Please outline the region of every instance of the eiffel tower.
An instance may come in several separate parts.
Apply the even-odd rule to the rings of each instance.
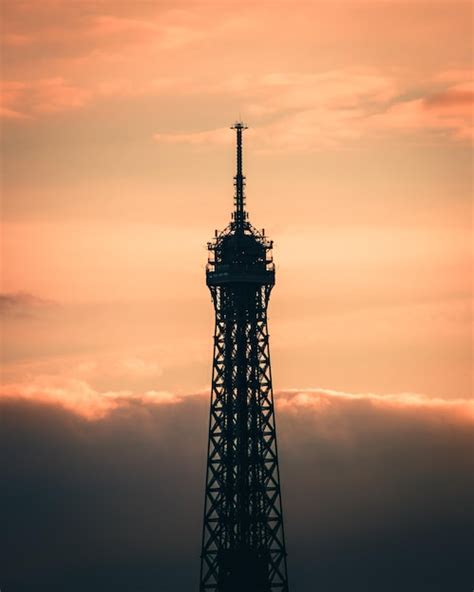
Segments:
[[[271,291],[275,283],[275,271],[271,253],[272,241],[250,224],[245,207],[245,177],[242,170],[242,135],[247,126],[237,121],[232,128],[236,131],[237,170],[234,179],[234,211],[229,225],[208,244],[209,258],[206,273],[206,283],[210,290],[215,310],[214,349],[201,561],[200,592],[288,592],[286,556],[281,498],[267,320],[267,309]]]

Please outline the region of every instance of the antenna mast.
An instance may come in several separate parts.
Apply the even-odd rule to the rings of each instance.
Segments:
[[[247,214],[244,209],[245,203],[244,186],[245,188],[245,176],[243,175],[242,158],[242,131],[249,128],[241,121],[237,121],[231,128],[236,130],[236,142],[237,170],[234,178],[235,194],[234,198],[235,210],[233,214],[236,230],[243,233],[244,227],[244,223],[247,217]]]

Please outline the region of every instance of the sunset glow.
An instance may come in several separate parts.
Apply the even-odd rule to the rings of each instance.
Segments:
[[[240,117],[249,125],[244,146],[247,206],[253,226],[264,229],[274,241],[276,281],[269,308],[273,377],[278,417],[283,417],[282,446],[307,448],[322,442],[358,447],[366,442],[359,416],[376,443],[384,425],[396,440],[404,430],[427,438],[426,450],[437,449],[426,434],[470,433],[474,424],[472,358],[472,160],[473,121],[472,4],[454,1],[353,0],[290,2],[80,0],[2,1],[2,192],[1,255],[2,371],[1,404],[47,408],[94,437],[117,420],[117,434],[128,421],[144,426],[140,438],[155,420],[166,434],[179,409],[203,410],[210,391],[213,311],[205,281],[206,242],[228,223],[233,204],[234,136],[229,127]],[[304,529],[295,509],[298,497],[286,480],[291,517]],[[395,460],[410,457],[401,440]],[[204,446],[206,418],[197,433]],[[313,591],[301,575],[301,591]]]

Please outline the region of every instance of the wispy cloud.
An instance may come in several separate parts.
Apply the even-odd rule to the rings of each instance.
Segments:
[[[442,134],[445,138],[462,141],[474,139],[474,85],[471,81],[463,83],[451,85],[440,91],[412,100],[398,102],[390,106],[386,111],[372,116],[367,124],[374,130],[389,132],[402,132],[406,134],[413,134],[418,131]]]
[[[282,69],[274,69],[274,61],[265,59],[256,48],[268,29],[275,28],[276,34],[268,38],[268,51],[278,50],[278,30],[285,18],[295,18],[288,2],[279,3],[274,15],[268,15],[258,6],[246,6],[244,10],[234,1],[217,11],[208,6],[193,2],[175,7],[157,5],[101,3],[79,12],[75,3],[49,2],[39,7],[30,1],[8,6],[4,40],[7,48],[22,66],[9,84],[25,86],[14,96],[6,96],[2,116],[17,121],[74,111],[102,101],[132,101],[138,98],[165,97],[173,104],[188,105],[191,113],[194,104],[223,105],[222,110],[237,107],[254,122],[256,145],[262,151],[308,151],[349,146],[358,140],[380,135],[386,136],[415,137],[419,141],[466,142],[472,137],[472,115],[467,104],[468,96],[459,88],[473,80],[471,69],[440,64],[438,71],[428,71],[415,79],[409,67],[399,67],[395,61],[381,67],[376,57],[370,56],[328,68],[318,61],[313,65],[302,59],[299,44],[303,39],[312,48],[314,32],[307,22],[298,21],[299,26],[285,42],[295,50],[293,67],[283,61]],[[203,148],[222,143],[220,128],[209,127],[192,132],[179,122],[179,130],[156,129],[154,137],[160,144],[181,143]],[[328,26],[329,39],[342,45],[360,44],[358,24],[344,20]],[[255,51],[246,68],[242,66],[236,46]],[[378,9],[374,10],[374,34],[387,24]],[[215,47],[220,47],[229,58],[224,69],[216,59]],[[435,23],[443,32],[445,25],[435,10]],[[425,24],[420,28],[421,19],[414,30],[421,36],[426,35]],[[333,19],[332,11],[323,5],[322,13]],[[339,37],[344,26],[348,28],[344,43]],[[317,7],[309,4],[308,15],[316,14]],[[406,1],[404,10],[410,10],[410,3]],[[322,44],[325,31],[319,31]]]
[[[51,300],[42,298],[36,295],[25,292],[15,292],[11,293],[0,293],[0,317],[31,317],[57,307],[57,303]]]
[[[223,145],[230,144],[233,139],[228,132],[228,128],[221,128],[217,129],[199,132],[183,133],[157,133],[153,136],[156,141],[162,144],[188,144],[193,146],[208,147],[218,145]]]
[[[439,412],[457,416],[458,418],[474,422],[474,399],[430,397],[424,394],[414,393],[381,394],[373,393],[352,393],[322,388],[306,388],[304,389],[288,389],[278,392],[278,405],[283,411],[293,413],[305,412],[309,410],[319,413],[324,413],[329,407],[347,403],[360,403],[387,410],[400,411],[406,410],[412,412],[418,411],[423,412]]]
[[[90,90],[73,84],[61,77],[52,77],[29,82],[9,81],[4,81],[1,88],[3,113],[6,118],[27,119],[44,115],[83,108],[91,101],[93,94]]]
[[[26,381],[3,385],[0,389],[0,398],[15,398],[57,405],[89,420],[100,420],[115,410],[133,405],[147,405],[178,404],[183,402],[187,396],[160,390],[148,390],[136,393],[131,390],[109,391],[100,391],[92,387],[85,379],[75,378],[59,375],[40,375]],[[446,399],[415,393],[380,394],[372,393],[351,393],[322,388],[285,389],[276,393],[277,405],[281,412],[294,414],[309,412],[319,414],[327,412],[333,413],[337,406],[343,404],[362,404],[377,408],[396,411],[413,411],[445,413],[463,420],[474,421],[474,400],[455,398]],[[148,375],[156,375],[157,367],[138,359],[126,359],[121,362],[123,371]],[[78,369],[87,375],[93,368],[84,366]],[[201,391],[202,396],[208,397],[208,389]]]
[[[428,89],[436,85],[438,90],[427,90],[416,99],[403,99],[414,91],[401,79],[374,71],[349,69],[316,73],[294,73],[276,72],[257,77],[230,78],[213,87],[194,91],[204,93],[233,93],[237,90],[244,102],[244,112],[258,121],[253,133],[253,142],[257,149],[264,151],[303,151],[344,147],[359,139],[382,135],[426,133],[439,132],[444,141],[464,141],[471,138],[473,122],[473,98],[472,83],[466,80],[452,84],[454,73],[445,77],[441,73],[424,84]],[[219,144],[225,140],[223,130],[216,129],[189,133],[156,133],[154,139],[162,143],[182,143],[201,147]],[[469,76],[465,71],[457,75]],[[439,88],[442,80],[444,86]]]
[[[33,380],[20,383],[7,384],[0,386],[0,398],[7,399],[16,399],[58,406],[88,420],[98,420],[102,419],[115,410],[133,405],[150,405],[175,404],[180,402],[181,398],[167,391],[150,390],[139,394],[126,390],[120,391],[108,391],[100,392],[91,387],[86,381],[77,379],[54,376],[37,376]]]

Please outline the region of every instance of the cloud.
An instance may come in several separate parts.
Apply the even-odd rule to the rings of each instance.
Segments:
[[[253,140],[258,149],[265,151],[292,150],[310,150],[316,148],[336,146],[349,139],[360,137],[362,130],[362,119],[376,107],[387,103],[396,94],[396,80],[371,70],[346,69],[314,73],[273,72],[252,76],[232,76],[201,89],[195,87],[194,92],[239,95],[239,100],[243,102],[243,112],[263,122],[251,129]],[[167,143],[181,143],[206,146],[224,143],[229,136],[224,127],[220,129],[185,133],[155,134],[155,140]]]
[[[474,101],[474,85],[459,85],[458,87],[454,87],[447,91],[427,97],[425,100],[425,105],[428,109],[433,107],[435,108],[440,107],[449,109],[453,107],[461,107],[466,105],[471,108],[472,108]]]
[[[67,371],[55,374],[39,374],[18,382],[1,385],[0,390],[0,398],[17,398],[23,400],[54,404],[89,420],[100,420],[120,408],[126,408],[131,405],[164,404],[176,404],[183,403],[183,396],[166,391],[147,389],[141,392],[131,390],[101,391],[91,385],[87,378],[92,379],[98,374],[111,377],[156,379],[161,373],[161,368],[156,362],[136,357],[109,356],[98,361],[83,361]],[[420,413],[443,413],[451,416],[458,421],[474,422],[474,399],[430,397],[419,393],[378,394],[374,393],[352,393],[322,388],[283,389],[277,393],[277,406],[283,413],[296,414],[309,411],[317,413],[342,404],[356,404],[361,403],[369,407],[397,412]],[[200,393],[207,396],[208,387]]]
[[[0,385],[0,398],[11,398],[42,403],[54,404],[89,420],[97,420],[102,419],[115,410],[133,405],[152,404],[174,404],[180,402],[180,397],[166,391],[149,390],[137,395],[128,390],[101,392],[95,389],[86,381],[59,375],[39,375],[28,381]],[[147,372],[150,371],[143,362],[138,369],[142,376],[144,366]],[[134,367],[131,372],[136,372],[137,360],[134,360]],[[131,361],[126,359],[125,363]],[[126,369],[130,370],[128,365]]]
[[[32,85],[32,91],[34,95],[32,109],[34,112],[45,113],[75,109],[83,107],[88,103],[91,97],[91,92],[87,89],[76,86],[67,82],[61,77],[56,77],[52,78],[44,79],[38,81]]]
[[[147,377],[152,376],[156,376],[161,373],[161,369],[159,365],[155,362],[151,361],[147,361],[137,357],[132,357],[123,360],[122,363],[123,368],[128,372],[134,375]]]
[[[154,95],[161,86],[160,81],[167,76],[150,76],[150,71],[136,81],[137,65],[148,53],[175,51],[206,36],[205,32],[194,25],[186,11],[142,4],[137,11],[131,3],[115,7],[102,3],[79,10],[75,4],[69,5],[62,2],[45,2],[40,9],[35,2],[10,3],[4,12],[5,22],[1,37],[2,44],[6,53],[4,62],[9,66],[8,73],[3,75],[1,117],[17,120],[49,116],[53,114],[81,109],[106,97],[110,100],[118,97],[123,99],[145,94]],[[134,60],[130,70],[130,58],[133,54]]]
[[[120,420],[121,411],[98,422],[90,422],[57,406],[2,400],[0,439],[10,452],[6,463],[1,462],[2,474],[9,484],[1,494],[2,511],[21,512],[6,526],[4,542],[9,548],[8,571],[2,568],[1,587],[8,584],[11,590],[28,589],[35,578],[38,591],[50,586],[75,590],[89,580],[88,589],[96,589],[104,568],[105,587],[118,590],[137,585],[153,571],[163,572],[160,582],[163,590],[170,586],[170,570],[180,565],[179,551],[192,556],[193,541],[187,539],[189,524],[194,521],[198,498],[189,495],[185,483],[202,477],[202,460],[192,466],[199,457],[191,445],[193,428],[172,413],[161,414],[157,404],[130,406]],[[182,458],[184,451],[189,451],[190,461]],[[179,512],[180,525],[176,524],[175,510]],[[143,575],[136,567],[140,562],[144,567]],[[188,435],[180,434],[185,427]]]
[[[22,47],[27,46],[34,42],[34,38],[32,35],[28,35],[12,33],[7,33],[3,35],[2,42],[7,46],[18,47]]]
[[[3,115],[8,118],[27,119],[47,114],[79,109],[85,107],[90,101],[93,93],[88,89],[73,84],[60,77],[51,77],[28,82],[8,81],[2,82],[2,102],[4,106]]]
[[[417,131],[425,131],[431,133],[441,134],[446,137],[461,141],[474,139],[474,121],[473,117],[474,101],[474,87],[472,83],[454,84],[441,91],[412,100],[395,103],[387,111],[375,115],[369,120],[369,125],[372,129],[390,131],[399,131],[412,134]]]
[[[310,409],[317,412],[330,406],[336,406],[342,403],[362,403],[377,409],[413,413],[417,412],[424,413],[444,413],[460,420],[474,423],[474,399],[453,398],[447,399],[429,397],[419,393],[378,394],[370,393],[349,393],[330,389],[316,388],[308,388],[304,389],[293,389],[279,392],[278,405],[288,413],[298,413]]]
[[[456,93],[450,85],[466,83],[473,74],[466,68],[440,68],[440,72],[426,72],[414,82],[412,70],[390,62],[380,67],[372,56],[358,59],[354,66],[330,68],[301,61],[299,42],[313,43],[314,31],[299,16],[288,14],[289,4],[284,3],[269,17],[260,7],[240,7],[233,2],[218,11],[196,2],[177,6],[127,3],[100,3],[78,12],[74,5],[53,2],[40,10],[32,3],[9,7],[6,31],[6,43],[17,61],[39,62],[37,69],[25,76],[25,68],[18,68],[18,78],[11,83],[27,85],[24,93],[14,101],[5,101],[3,116],[13,120],[42,117],[83,108],[95,103],[117,101],[124,103],[162,97],[164,102],[192,113],[196,104],[208,104],[208,111],[225,112],[238,106],[255,127],[256,146],[262,151],[307,151],[346,147],[363,138],[415,134],[418,141],[434,141],[467,142],[473,133],[469,116],[461,106],[452,104],[449,118],[445,108],[424,109],[435,94]],[[244,51],[242,58],[249,61],[247,67],[242,68],[240,59],[234,59],[234,45],[256,48],[267,29],[275,28],[275,37],[268,38],[268,51],[280,50],[281,21],[297,19],[301,38],[285,37],[286,46],[294,46],[294,66],[290,66],[292,51],[282,70],[271,70],[274,61],[267,61],[260,54],[250,59]],[[166,116],[162,122],[178,121],[178,130],[156,130],[155,139],[162,144],[183,143],[198,148],[224,143],[220,128],[210,127],[196,131],[182,128],[186,119]],[[346,44],[360,45],[361,26],[338,19],[327,27],[341,44],[341,30],[348,25]],[[229,62],[224,71],[215,59],[214,47],[221,47]],[[377,21],[379,11],[373,6],[374,32],[387,24]],[[433,26],[447,26],[435,13]],[[427,35],[424,23],[419,35]],[[317,8],[308,6],[308,16]],[[327,18],[335,19],[330,9]],[[429,47],[428,41],[422,37],[423,44]],[[322,9],[323,20],[328,7]]]
[[[0,106],[0,118],[6,119],[19,120],[24,120],[29,118],[26,114],[22,113],[19,112],[12,109],[6,108],[2,106],[1,108]]]
[[[7,119],[28,119],[28,115],[19,111],[18,109],[20,105],[22,96],[24,96],[26,89],[26,84],[18,81],[5,81],[5,80],[0,83],[0,95],[1,99],[0,116]]]
[[[414,82],[411,70],[392,63],[377,66],[377,60],[364,58],[347,67],[325,68],[320,62],[314,68],[303,62],[298,52],[298,43],[313,36],[313,30],[300,21],[301,39],[284,39],[294,45],[298,62],[280,70],[272,70],[272,63],[259,56],[245,68],[232,58],[234,44],[256,47],[265,29],[281,25],[272,21],[288,12],[285,2],[270,20],[258,7],[247,7],[243,12],[233,3],[216,12],[211,7],[193,3],[175,7],[126,3],[100,3],[78,12],[74,5],[51,3],[39,10],[33,3],[22,3],[21,7],[9,6],[5,41],[12,52],[11,60],[38,62],[38,68],[28,74],[28,68],[12,69],[12,84],[25,84],[25,92],[14,101],[5,101],[4,116],[14,120],[42,117],[83,108],[98,102],[146,100],[159,97],[192,111],[192,105],[207,103],[211,112],[218,104],[225,111],[238,105],[244,115],[254,123],[258,148],[263,151],[304,151],[343,147],[360,139],[380,135],[428,134],[436,141],[466,142],[471,136],[472,130],[460,105],[453,106],[449,118],[437,108],[428,114],[424,108],[433,95],[456,92],[451,86],[472,80],[472,72],[466,68],[440,68],[439,72],[426,72]],[[221,131],[211,125],[206,130],[156,130],[155,139],[163,144],[183,143],[202,147],[222,143]],[[211,70],[204,65],[215,58],[213,46],[222,46],[223,55],[228,55],[229,65],[223,72],[218,62]],[[360,44],[360,27],[355,28],[344,42]],[[279,48],[278,36],[269,39],[269,50]],[[332,24],[333,34],[339,35],[344,21]],[[164,122],[175,121],[174,117],[164,117]],[[204,58],[195,63],[193,54]]]
[[[61,0],[57,2],[44,2],[41,8],[34,2],[19,2],[9,5],[5,13],[5,25],[1,41],[6,45],[15,47],[32,44],[41,45],[45,48],[53,46],[69,53],[71,46],[76,46],[76,52],[87,52],[91,47],[104,48],[120,44],[128,46],[159,38],[171,17],[177,18],[177,12],[157,7],[141,7],[136,11],[132,4],[123,3],[121,7],[113,6],[110,2],[98,4],[79,11]]]
[[[44,299],[36,295],[19,291],[21,292],[4,293],[0,293],[0,317],[17,317],[22,318],[35,316],[40,313],[47,311],[58,306],[58,304],[51,300]]]
[[[199,19],[187,9],[157,4],[139,5],[128,2],[101,2],[78,9],[78,5],[52,1],[42,3],[41,9],[35,2],[11,2],[3,13],[5,24],[2,31],[1,40],[9,58],[32,63],[38,68],[56,69],[60,65],[73,70],[79,65],[91,68],[109,61],[127,62],[127,56],[138,51],[144,56],[153,51],[174,51],[192,44],[219,29],[216,23],[208,22],[206,31],[198,26]]]
[[[208,396],[193,395],[171,401],[131,400],[92,420],[55,404],[9,397],[0,400],[0,450],[0,469],[3,480],[0,497],[3,516],[1,550],[4,561],[0,585],[16,592],[25,592],[32,588],[51,592],[112,589],[123,592],[133,589],[183,592],[195,586],[198,569],[208,411]],[[277,416],[290,575],[293,586],[302,592],[321,590],[366,592],[403,590],[421,592],[436,589],[463,589],[471,584],[470,542],[474,525],[472,503],[474,481],[472,421],[442,405],[431,405],[418,395],[416,406],[409,403],[412,395],[396,395],[398,408],[391,397],[388,404],[379,404],[381,395],[358,395],[318,389],[279,394]]]
[[[226,145],[231,143],[233,139],[229,133],[228,128],[220,128],[218,129],[200,132],[186,133],[157,133],[152,137],[158,142],[164,144],[178,144],[182,143],[194,146],[203,146]]]
[[[119,17],[108,14],[103,14],[94,17],[91,22],[87,33],[94,38],[96,36],[100,38],[104,36],[119,35],[121,40],[129,34],[142,37],[147,34],[157,34],[157,27],[155,23],[145,20],[129,18]]]
[[[253,131],[253,143],[260,151],[307,151],[342,147],[362,138],[399,133],[439,133],[444,140],[465,141],[472,137],[473,92],[469,74],[463,71],[436,75],[432,81],[426,81],[427,90],[416,99],[406,100],[405,96],[414,93],[403,80],[369,69],[348,69],[315,73],[274,72],[258,76],[231,77],[205,89],[188,88],[188,92],[238,94],[244,106],[243,111],[258,122]],[[186,133],[157,133],[154,140],[164,143],[181,143],[197,146],[212,146],[224,143],[224,128]],[[441,84],[445,87],[433,92],[428,87]],[[452,83],[456,76],[464,76],[461,82]]]

